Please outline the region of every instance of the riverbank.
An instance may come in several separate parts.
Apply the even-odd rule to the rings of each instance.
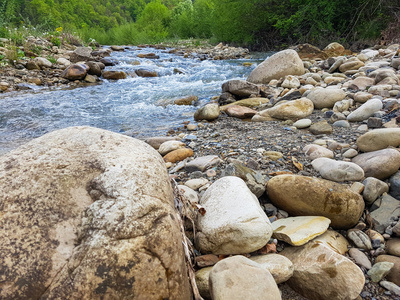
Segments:
[[[383,49],[368,49],[359,53],[332,57],[312,47],[297,47],[298,53],[304,58],[299,63],[307,67],[305,74],[295,74],[295,68],[264,83],[254,84],[254,69],[246,81],[234,80],[223,85],[221,95],[215,104],[208,104],[208,109],[200,108],[195,117],[198,122],[185,123],[181,128],[169,130],[169,135],[178,141],[167,141],[159,147],[151,138],[146,140],[163,154],[171,176],[180,184],[185,186],[184,191],[199,200],[199,204],[207,211],[207,205],[204,198],[215,182],[226,176],[237,176],[244,180],[249,188],[258,198],[264,211],[272,221],[303,215],[330,215],[331,220],[336,219],[324,208],[314,212],[315,202],[300,213],[295,208],[306,203],[315,192],[319,202],[325,197],[318,187],[326,185],[334,190],[337,183],[363,200],[349,211],[338,207],[349,204],[343,194],[337,208],[345,219],[354,218],[350,225],[331,224],[339,238],[328,242],[331,248],[343,255],[357,266],[352,271],[346,270],[347,275],[358,277],[361,269],[363,280],[339,283],[342,274],[339,267],[332,267],[336,275],[325,281],[322,273],[318,275],[321,284],[329,291],[352,291],[361,299],[399,299],[400,231],[398,170],[400,166],[400,156],[398,151],[400,130],[398,121],[400,102],[399,44]],[[294,262],[295,273],[289,281],[290,286],[305,297],[324,299],[324,291],[317,291],[312,273],[324,268],[324,261],[314,261],[307,256],[308,266],[303,266],[301,260]],[[286,256],[292,233],[279,233],[261,253],[281,253]],[[220,259],[200,256],[197,260],[199,269],[197,279],[201,284],[202,297],[208,298],[208,287],[204,290],[204,280],[212,269],[202,269],[213,265]],[[263,76],[271,75],[277,65],[283,70],[291,54],[282,55],[279,62],[266,60]],[[283,286],[283,299],[304,299]],[[292,186],[283,184],[275,188],[279,177],[292,182]],[[318,178],[314,186],[303,185],[302,180]],[[309,251],[305,245],[297,249],[304,255]],[[356,218],[349,216],[356,210],[360,210]],[[251,258],[260,254],[256,252],[246,255]],[[279,200],[275,194],[275,189],[279,189]],[[206,230],[201,224],[197,231]],[[199,241],[194,240],[197,250],[199,245]],[[299,224],[297,230],[305,229]]]

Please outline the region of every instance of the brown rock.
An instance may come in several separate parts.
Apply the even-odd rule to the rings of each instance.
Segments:
[[[171,162],[173,163],[184,160],[185,158],[193,156],[193,150],[192,150],[188,148],[184,148],[182,149],[178,149],[168,153],[168,154],[164,156],[164,161],[167,162]]]
[[[242,106],[236,105],[231,105],[227,107],[225,111],[229,116],[237,118],[242,119],[252,118],[256,113],[257,115],[257,111],[253,110],[253,109]]]
[[[61,77],[72,81],[75,80],[81,80],[85,78],[87,73],[88,68],[86,65],[82,64],[73,64],[65,69],[61,75]]]
[[[323,60],[328,58],[328,55],[322,51],[317,47],[309,44],[303,44],[296,46],[294,50],[296,50],[299,55],[300,58],[303,59],[319,59]]]
[[[400,257],[400,238],[395,238],[391,239],[386,242],[386,246],[385,248],[388,254],[393,255],[399,257]]]
[[[196,264],[199,268],[202,268],[212,266],[216,264],[219,260],[218,256],[217,256],[213,254],[208,254],[204,255],[198,256],[195,258]]]
[[[145,69],[139,69],[134,72],[140,77],[158,77],[158,75],[156,71],[152,71]]]
[[[191,105],[196,102],[198,101],[198,97],[193,95],[174,100],[174,104],[177,105]]]
[[[358,60],[347,61],[340,65],[339,70],[343,73],[350,70],[358,70],[359,68],[364,66],[365,64],[361,61],[357,59]]]
[[[101,76],[102,72],[102,69],[100,63],[96,62],[91,62],[92,61],[84,63],[89,66],[88,74],[92,75]]]
[[[322,121],[315,123],[310,126],[309,129],[310,132],[315,135],[326,134],[331,134],[333,131],[333,129],[331,125],[326,121]]]
[[[105,79],[118,80],[122,79],[126,79],[127,77],[126,73],[123,71],[113,71],[109,70],[111,71],[104,71],[102,74],[103,78]]]
[[[388,255],[381,255],[377,257],[375,263],[384,262],[389,262],[394,263],[394,265],[392,269],[391,269],[389,273],[386,277],[387,280],[392,282],[398,285],[400,285],[400,257]]]
[[[280,254],[285,256],[291,260],[294,266],[294,272],[292,277],[287,281],[290,287],[297,292],[308,299],[312,300],[355,299],[363,289],[365,281],[364,275],[360,268],[344,256],[337,253],[330,249],[326,246],[321,244],[311,242],[301,247],[287,247]]]
[[[358,155],[351,160],[361,167],[364,171],[366,177],[374,177],[383,180],[389,177],[398,171],[400,164],[400,153],[395,149],[388,148],[381,150],[369,152]]]
[[[293,216],[325,216],[331,220],[331,227],[339,229],[348,229],[355,225],[358,221],[364,209],[364,202],[361,195],[352,191],[346,186],[326,180],[296,175],[280,175],[274,177],[268,181],[267,188],[268,195],[272,203],[276,206],[286,211]]]
[[[143,142],[126,136],[99,129],[87,127],[72,127],[49,133],[0,157],[0,187],[3,196],[0,205],[0,254],[0,280],[2,284],[0,299],[124,299],[139,295],[145,299],[191,299],[184,260],[181,235],[173,206],[173,195],[165,165],[158,153]]]

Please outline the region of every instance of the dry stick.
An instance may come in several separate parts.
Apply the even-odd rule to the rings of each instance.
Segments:
[[[186,265],[188,274],[190,281],[194,298],[194,300],[205,300],[201,296],[198,289],[195,278],[195,274],[193,264],[194,253],[192,244],[185,234],[185,230],[183,221],[183,217],[187,218],[193,223],[193,221],[186,212],[186,209],[188,204],[188,200],[184,197],[182,195],[177,186],[177,184],[174,179],[171,179],[171,184],[172,184],[175,201],[175,207],[177,211],[176,213],[180,227],[182,238],[182,243],[184,247],[186,261]],[[194,223],[193,227],[194,229]]]

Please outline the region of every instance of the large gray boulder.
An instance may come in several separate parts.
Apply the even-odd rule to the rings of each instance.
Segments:
[[[104,130],[87,127],[72,127],[49,133],[5,155],[0,158],[0,189],[2,193],[0,204],[0,267],[0,299],[189,299],[190,295],[183,254],[181,235],[174,207],[174,199],[168,175],[162,158],[152,147],[138,140]]]
[[[267,84],[273,79],[279,79],[285,76],[290,75],[303,75],[305,71],[302,61],[299,56],[295,50],[288,49],[279,52],[269,57],[252,71],[247,79],[247,81],[258,84],[258,83]]]

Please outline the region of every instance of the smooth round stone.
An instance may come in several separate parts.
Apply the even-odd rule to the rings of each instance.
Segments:
[[[354,259],[356,264],[365,268],[369,270],[370,268],[371,270],[372,265],[370,261],[366,255],[365,254],[365,253],[356,248],[351,248],[349,251],[349,255]]]
[[[330,88],[330,89],[321,88],[317,88],[309,93],[307,96],[314,104],[314,107],[317,109],[328,108],[332,108],[337,101],[341,101],[342,100],[346,97],[346,93],[343,90],[339,89]]]
[[[312,114],[314,107],[312,101],[306,98],[299,98],[301,99],[292,100],[275,106],[267,110],[270,117],[283,120],[303,118],[308,116]]]
[[[310,119],[301,119],[297,121],[292,125],[298,129],[301,129],[306,128],[310,126],[311,126],[312,122]]]
[[[366,102],[373,97],[373,95],[369,93],[365,92],[357,92],[354,96],[354,100],[358,102],[364,103]]]
[[[364,172],[362,168],[356,164],[350,162],[338,161],[331,159],[322,157],[317,159],[313,160],[312,164],[313,168],[319,172],[323,178],[334,181],[338,182],[349,181],[356,181],[361,180],[364,176]]]
[[[363,182],[363,183],[365,187],[363,193],[364,200],[365,200],[368,205],[370,205],[380,196],[384,193],[388,192],[389,188],[388,184],[380,180],[373,177],[367,177]]]
[[[306,145],[303,149],[303,151],[307,157],[308,158],[312,160],[322,157],[330,158],[334,158],[334,154],[332,150],[328,149],[325,147],[319,145],[313,144],[308,144],[310,145]]]
[[[380,99],[374,98],[369,100],[347,116],[347,120],[351,122],[359,122],[365,120],[369,119],[368,118],[373,116],[376,112],[380,111],[383,107],[382,101]]]
[[[388,148],[381,150],[369,152],[358,155],[351,160],[361,167],[364,171],[366,177],[374,177],[382,180],[387,178],[397,172],[400,166],[400,154],[397,150]]]
[[[350,125],[348,121],[344,120],[339,120],[335,122],[331,125],[334,127],[350,128]]]
[[[265,299],[267,294],[269,300],[281,300],[280,290],[270,272],[257,263],[243,256],[238,255],[232,257],[226,258],[220,261],[212,268],[209,276],[210,292],[212,299],[218,300],[239,299],[247,299],[250,294],[252,299]]]
[[[202,253],[225,254],[232,254],[249,253],[257,250],[263,247],[269,240],[272,235],[272,227],[267,216],[262,209],[257,198],[249,189],[243,180],[234,176],[225,176],[214,182],[207,190],[201,198],[200,203],[207,212],[203,215],[199,215],[196,221],[196,225],[198,230],[195,241],[198,248]]]
[[[358,155],[358,151],[354,149],[348,149],[348,150],[344,152],[342,156],[345,158],[352,158]]]
[[[386,250],[388,254],[400,257],[400,238],[395,238],[388,240],[386,243]]]
[[[201,296],[205,299],[211,299],[211,297],[209,289],[209,277],[212,267],[207,267],[199,270],[195,273],[195,278],[198,289]]]
[[[267,186],[267,191],[270,199],[273,204],[280,209],[284,210],[293,216],[324,216],[330,219],[332,228],[345,229],[351,228],[357,223],[364,209],[364,201],[361,195],[353,191],[346,186],[326,180],[303,176],[295,175],[278,175],[269,180]]]
[[[321,121],[311,125],[309,129],[311,133],[315,135],[326,134],[330,134],[334,131],[333,130],[332,126],[325,121]]]
[[[362,231],[358,229],[349,229],[347,233],[347,238],[354,243],[355,246],[362,249],[367,250],[372,250],[373,248],[371,244],[371,241],[368,235]]]
[[[197,110],[194,115],[194,119],[198,121],[201,120],[206,120],[210,121],[214,120],[218,118],[220,113],[220,108],[218,104],[214,103],[209,103],[202,107]]]
[[[382,129],[376,129],[368,132],[364,134],[357,139],[357,145],[360,151],[366,152],[379,150],[384,149],[390,146],[395,147],[400,146],[400,128],[386,128]]]
[[[265,255],[259,255],[250,257],[250,261],[251,260],[259,264],[264,268],[270,272],[274,279],[277,284],[287,281],[293,274],[294,268],[293,263],[289,259],[284,256],[277,254],[272,253]]]
[[[312,240],[312,243],[316,243],[325,245],[326,246],[337,253],[343,255],[348,251],[349,243],[345,237],[336,231],[332,230],[333,229],[328,229],[325,233],[317,237]]]

